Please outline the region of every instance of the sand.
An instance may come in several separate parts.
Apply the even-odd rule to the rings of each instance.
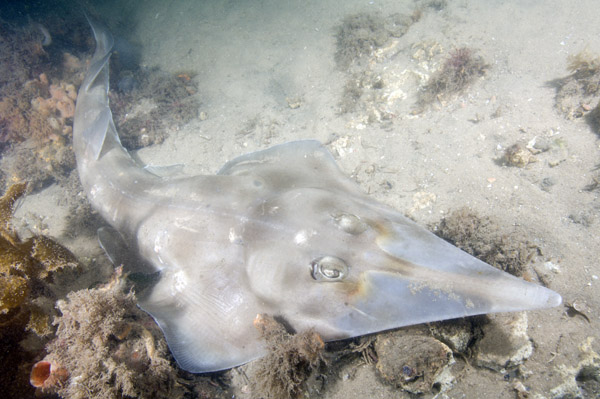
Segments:
[[[562,397],[561,392],[577,391],[575,378],[587,356],[579,346],[589,337],[597,338],[600,324],[598,190],[586,190],[600,160],[600,136],[582,119],[567,120],[555,107],[556,88],[548,82],[568,75],[566,58],[586,48],[600,55],[600,14],[595,0],[572,2],[556,0],[541,2],[495,1],[450,1],[441,10],[426,6],[421,19],[411,25],[406,34],[385,43],[390,47],[378,57],[367,55],[367,67],[376,74],[392,70],[385,83],[401,90],[402,96],[391,102],[389,119],[368,121],[366,108],[342,114],[339,107],[350,74],[336,66],[336,30],[345,16],[363,11],[384,17],[397,13],[411,15],[416,3],[392,1],[286,1],[249,2],[139,1],[122,2],[122,9],[98,6],[107,19],[127,20],[128,38],[142,45],[142,65],[171,73],[194,72],[203,116],[184,126],[173,126],[165,142],[136,152],[144,162],[155,165],[184,164],[186,173],[214,173],[227,161],[241,154],[297,139],[316,139],[328,145],[343,172],[353,177],[373,197],[409,215],[423,226],[435,223],[451,211],[466,206],[481,215],[493,216],[504,226],[518,226],[541,250],[533,266],[568,305],[577,301],[588,318],[567,315],[565,306],[528,313],[528,335],[534,343],[534,351],[523,367],[531,373],[514,381],[503,373],[476,366],[466,368],[449,389],[437,396],[450,398],[515,397],[515,382],[521,382],[529,391],[529,397]],[[463,92],[436,102],[420,113],[413,115],[420,80],[432,74],[452,49],[471,47],[490,65],[486,73]],[[338,380],[327,382],[319,398],[398,398],[410,395],[384,383],[373,365],[354,361],[340,368]],[[60,205],[60,190],[52,187],[26,198],[16,217],[35,214],[44,219],[50,235],[61,237],[66,212]],[[501,159],[505,149],[516,143],[526,145],[536,138],[560,144],[552,150],[535,155],[537,160],[521,168],[504,165]],[[431,51],[431,58],[416,52],[420,48]],[[598,357],[591,368],[598,379]],[[86,244],[71,240],[74,251]],[[598,353],[599,340],[590,345]]]

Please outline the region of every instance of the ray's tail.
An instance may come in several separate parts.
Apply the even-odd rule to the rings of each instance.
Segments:
[[[84,157],[98,160],[103,152],[119,146],[123,151],[112,117],[109,105],[108,95],[109,85],[109,61],[114,42],[112,35],[104,26],[88,17],[89,22],[92,28],[96,42],[96,48],[85,77],[78,94],[74,123],[74,141],[75,151],[78,158]]]
[[[80,180],[93,207],[115,228],[123,233],[134,234],[136,224],[145,217],[152,205],[149,201],[145,200],[142,194],[157,181],[157,177],[148,172],[132,159],[126,149],[122,146],[114,123],[109,105],[109,61],[114,42],[112,35],[102,24],[87,17],[96,39],[96,48],[88,70],[78,93],[74,120],[73,143]]]

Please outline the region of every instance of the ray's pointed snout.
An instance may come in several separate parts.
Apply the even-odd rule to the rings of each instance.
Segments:
[[[428,322],[489,313],[541,309],[560,305],[562,299],[559,294],[547,288],[510,275],[483,262],[409,221],[404,219],[401,223],[394,223],[384,227],[378,226],[377,246],[379,250],[366,255],[368,266],[363,269],[349,304],[353,310],[339,319],[339,327],[354,335]]]

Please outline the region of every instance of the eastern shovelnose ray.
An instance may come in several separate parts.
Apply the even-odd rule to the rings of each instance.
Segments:
[[[208,372],[234,367],[264,355],[266,348],[252,322],[258,313],[281,316],[297,331],[314,328],[327,342],[415,324],[493,312],[517,311],[557,306],[562,298],[553,291],[504,273],[456,248],[390,208],[370,198],[339,170],[330,154],[317,140],[291,142],[239,157],[225,164],[217,175],[185,177],[159,177],[138,165],[120,143],[108,102],[109,58],[113,42],[110,33],[98,23],[91,21],[97,45],[87,73],[79,91],[74,122],[74,146],[80,178],[92,205],[137,251],[139,257],[159,271],[160,278],[138,305],[152,315],[163,331],[171,351],[181,367],[192,372]]]

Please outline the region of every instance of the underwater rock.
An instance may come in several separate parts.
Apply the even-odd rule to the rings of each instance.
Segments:
[[[72,130],[72,126],[66,126],[66,119],[74,117],[75,106],[75,102],[77,95],[77,90],[73,84],[62,82],[61,83],[48,85],[48,89],[50,97],[46,98],[39,96],[31,100],[32,109],[47,117],[48,122],[55,130],[59,130],[64,134],[69,134]]]
[[[555,368],[563,382],[550,390],[551,399],[589,398],[596,397],[600,391],[600,355],[594,351],[593,347],[594,337],[588,336],[578,347],[580,361],[573,368],[562,363]]]
[[[526,312],[513,313],[491,314],[487,316],[490,321],[482,327],[483,338],[476,344],[476,362],[479,366],[488,368],[502,373],[506,368],[512,368],[520,365],[532,355],[533,351],[533,344],[527,333],[528,320]]]
[[[60,140],[60,137],[67,136],[72,133],[72,120],[74,116],[75,104],[77,96],[77,87],[72,83],[58,80],[52,84],[46,74],[42,73],[39,77],[31,80],[25,83],[19,104],[22,111],[29,115],[35,115],[39,121],[30,121],[28,128],[29,132],[23,135],[26,138],[31,137],[41,144],[53,141]],[[37,130],[39,124],[47,124],[50,128],[52,133],[41,134]],[[30,98],[30,105],[28,108],[23,102]]]
[[[466,353],[470,344],[474,337],[473,331],[472,318],[465,318],[461,319],[456,319],[445,321],[430,323],[429,329],[433,336],[447,345],[455,352],[462,353]]]
[[[419,327],[395,331],[378,335],[375,342],[375,350],[377,354],[377,369],[385,381],[410,393],[419,394],[442,391],[451,385],[454,378],[450,372],[450,366],[455,362],[450,348],[438,340],[419,331]]]
[[[0,167],[4,179],[11,181],[27,180],[29,192],[38,189],[54,180],[58,181],[65,176],[65,170],[72,170],[75,164],[71,146],[72,122],[76,89],[82,80],[86,63],[82,60],[84,56],[78,57],[77,47],[82,45],[74,42],[80,37],[82,24],[72,24],[73,20],[82,19],[82,13],[61,9],[61,16],[46,16],[43,23],[54,36],[53,45],[43,48],[40,38],[27,34],[12,24],[0,20],[2,39],[0,46],[0,151],[4,152],[0,158]],[[65,52],[67,42],[71,53]],[[20,156],[23,151],[26,155]]]
[[[197,93],[198,89],[191,73],[168,74],[156,69],[139,69],[134,72],[128,71],[122,71],[119,76],[115,76],[113,84],[119,90],[109,92],[115,123],[120,134],[120,138],[124,146],[130,150],[138,149],[163,142],[168,135],[169,130],[187,123],[198,117],[199,113],[200,103]]]
[[[127,93],[132,91],[138,87],[138,83],[133,74],[127,74],[119,79],[117,83],[117,89],[121,92]]]
[[[595,108],[593,108],[587,116],[588,121],[590,125],[595,132],[600,135],[600,101],[599,101]]]
[[[0,100],[0,145],[7,144],[12,156],[1,157],[0,166],[10,180],[27,180],[29,191],[37,189],[53,180],[58,181],[65,178],[75,165],[75,159],[71,148],[72,136],[72,124],[75,106],[76,92],[76,82],[58,80],[51,84],[46,74],[42,73],[37,78],[27,81],[21,89],[9,93]]]
[[[380,48],[391,38],[403,36],[414,22],[418,21],[417,13],[412,16],[396,13],[385,17],[377,13],[372,13],[362,12],[355,14],[349,15],[344,18],[341,23],[336,29],[336,48],[335,59],[337,64],[340,69],[345,70],[349,68],[351,64],[360,60],[361,58],[370,56],[372,52]]]

